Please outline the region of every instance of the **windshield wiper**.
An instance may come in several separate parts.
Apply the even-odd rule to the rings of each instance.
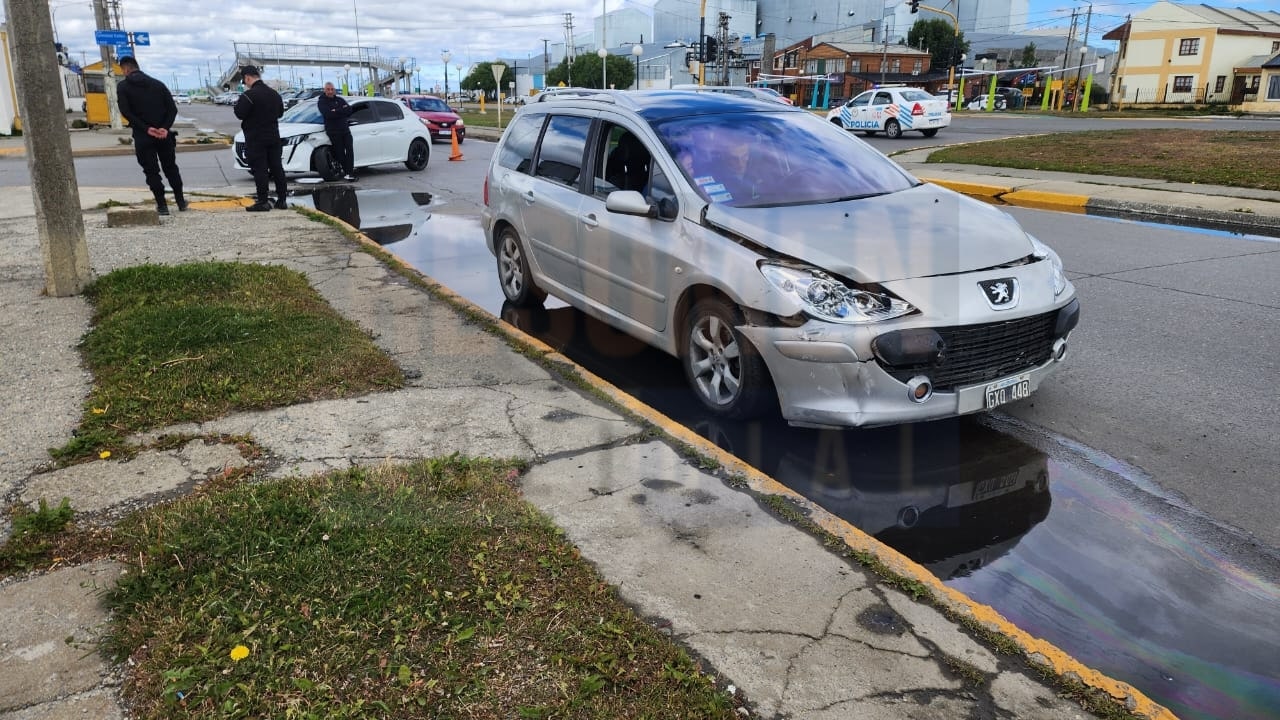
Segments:
[[[834,203],[857,200],[872,198],[889,194],[889,191],[881,191],[877,192],[865,193],[841,197],[823,202],[830,203]]]

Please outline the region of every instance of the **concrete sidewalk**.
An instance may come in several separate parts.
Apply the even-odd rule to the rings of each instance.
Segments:
[[[120,130],[99,127],[68,130],[73,157],[87,157],[133,155],[131,130],[126,127]],[[214,150],[227,150],[229,138],[217,133],[206,133],[198,131],[192,123],[175,123],[174,128],[178,133],[177,152],[184,152]],[[12,136],[0,136],[0,157],[26,157],[25,139],[22,135]]]
[[[504,325],[505,338],[457,311],[467,304],[444,290],[429,292],[403,278],[338,231],[289,211],[257,215],[220,210],[211,202],[147,228],[106,228],[104,212],[86,213],[91,263],[98,274],[137,264],[216,260],[281,264],[299,270],[338,311],[363,327],[411,378],[401,391],[233,415],[203,424],[172,427],[136,438],[143,445],[163,432],[199,435],[178,449],[145,450],[128,462],[107,459],[53,471],[46,449],[66,443],[77,423],[92,380],[80,366],[76,345],[90,323],[84,298],[45,298],[35,219],[7,204],[0,225],[0,379],[8,442],[0,446],[0,496],[25,503],[67,496],[84,521],[109,522],[136,507],[174,497],[245,460],[213,439],[220,434],[249,434],[267,450],[258,472],[275,477],[452,453],[523,458],[533,465],[523,484],[527,499],[554,520],[640,616],[657,621],[750,699],[751,716],[807,718],[1090,718],[1031,666],[1102,690],[1143,716],[1168,719],[1172,715],[1129,686],[1099,675],[939,582],[926,570],[586,373],[546,346]],[[118,563],[101,561],[0,582],[0,718],[125,717],[119,694],[124,669],[107,666],[92,648],[106,618],[93,593],[125,569]],[[926,589],[926,600],[914,600],[770,510],[769,496],[781,496],[829,537],[875,556],[892,571]],[[959,621],[1012,640],[1021,652],[998,655]],[[673,448],[673,438],[722,463],[717,471],[701,470]],[[125,193],[85,187],[83,206]],[[588,396],[564,377],[586,378],[609,402]],[[667,435],[653,440],[647,420]]]

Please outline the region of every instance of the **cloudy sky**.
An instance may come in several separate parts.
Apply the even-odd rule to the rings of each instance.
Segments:
[[[198,85],[209,72],[218,73],[219,55],[224,68],[233,62],[233,42],[356,46],[358,29],[360,47],[375,48],[385,57],[416,58],[423,87],[439,86],[443,78],[442,50],[451,50],[450,85],[456,83],[456,67],[504,56],[527,56],[541,52],[543,38],[562,43],[564,13],[574,13],[575,33],[588,33],[601,8],[601,0],[501,0],[492,3],[473,0],[435,0],[419,3],[391,0],[229,0],[184,3],[180,0],[119,0],[125,30],[150,32],[152,46],[136,51],[144,71],[184,90]],[[91,63],[97,59],[92,0],[49,0],[57,36],[78,62],[82,56]],[[1066,0],[1031,0],[1028,24],[1037,28],[1068,23],[1072,8],[1088,6],[1089,2]],[[1122,22],[1125,14],[1139,11],[1153,3],[1148,0],[1140,2],[1094,2],[1094,28],[1109,29]],[[308,86],[337,78],[337,67],[322,74],[319,68],[265,68],[267,77],[293,75]],[[1201,0],[1211,5],[1271,10],[1275,0]],[[607,0],[607,9],[650,6],[654,0]],[[688,0],[691,13],[697,15],[699,0]]]

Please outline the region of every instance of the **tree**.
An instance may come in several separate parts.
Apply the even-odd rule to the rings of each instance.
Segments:
[[[928,48],[932,57],[931,68],[944,68],[959,63],[959,56],[969,51],[969,45],[962,32],[957,35],[955,27],[947,20],[940,18],[918,19],[912,26],[907,35],[907,45],[918,48]]]
[[[585,53],[575,57],[571,67],[563,60],[555,67],[550,69],[547,74],[547,87],[554,87],[563,84],[578,87],[601,88],[601,67],[600,58],[593,53]],[[610,53],[606,59],[607,83],[615,87],[625,89],[631,87],[635,78],[635,71],[631,58]]]
[[[1037,47],[1034,43],[1030,43],[1023,48],[1019,67],[1026,68],[1034,67],[1037,65],[1036,54]]]
[[[459,87],[464,90],[479,90],[490,96],[496,97],[495,92],[498,88],[493,77],[493,64],[500,64],[499,61],[483,61],[476,64],[468,75],[460,81]],[[508,83],[515,80],[514,71],[509,64],[503,72],[501,87],[503,92],[507,92]]]

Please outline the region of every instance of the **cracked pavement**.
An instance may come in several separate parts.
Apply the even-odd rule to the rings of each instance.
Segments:
[[[626,415],[571,386],[365,253],[332,228],[294,213],[191,212],[176,215],[157,227],[108,229],[102,212],[85,215],[91,260],[97,274],[130,265],[211,260],[276,263],[301,271],[336,310],[362,327],[404,368],[408,381],[401,390],[230,416],[213,421],[165,428],[134,438],[143,445],[165,433],[205,436],[167,450],[145,450],[127,461],[107,459],[52,472],[45,449],[68,440],[90,386],[74,349],[90,318],[83,298],[44,298],[34,217],[0,220],[0,321],[5,353],[0,378],[11,391],[0,397],[0,411],[22,426],[0,456],[0,496],[27,503],[69,496],[73,507],[109,519],[140,505],[174,496],[245,462],[234,447],[212,439],[222,434],[251,436],[265,452],[259,463],[274,477],[451,454],[523,458],[534,464],[523,485],[527,499],[554,520],[635,610],[669,633],[751,701],[753,715],[782,718],[1078,718],[1090,716],[1016,661],[995,656],[935,609],[883,584],[875,575],[827,550],[818,540],[774,516],[754,495],[699,469]],[[111,563],[94,563],[0,584],[0,718],[92,716],[123,717],[117,670],[87,651],[106,616],[93,597],[121,568]]]

